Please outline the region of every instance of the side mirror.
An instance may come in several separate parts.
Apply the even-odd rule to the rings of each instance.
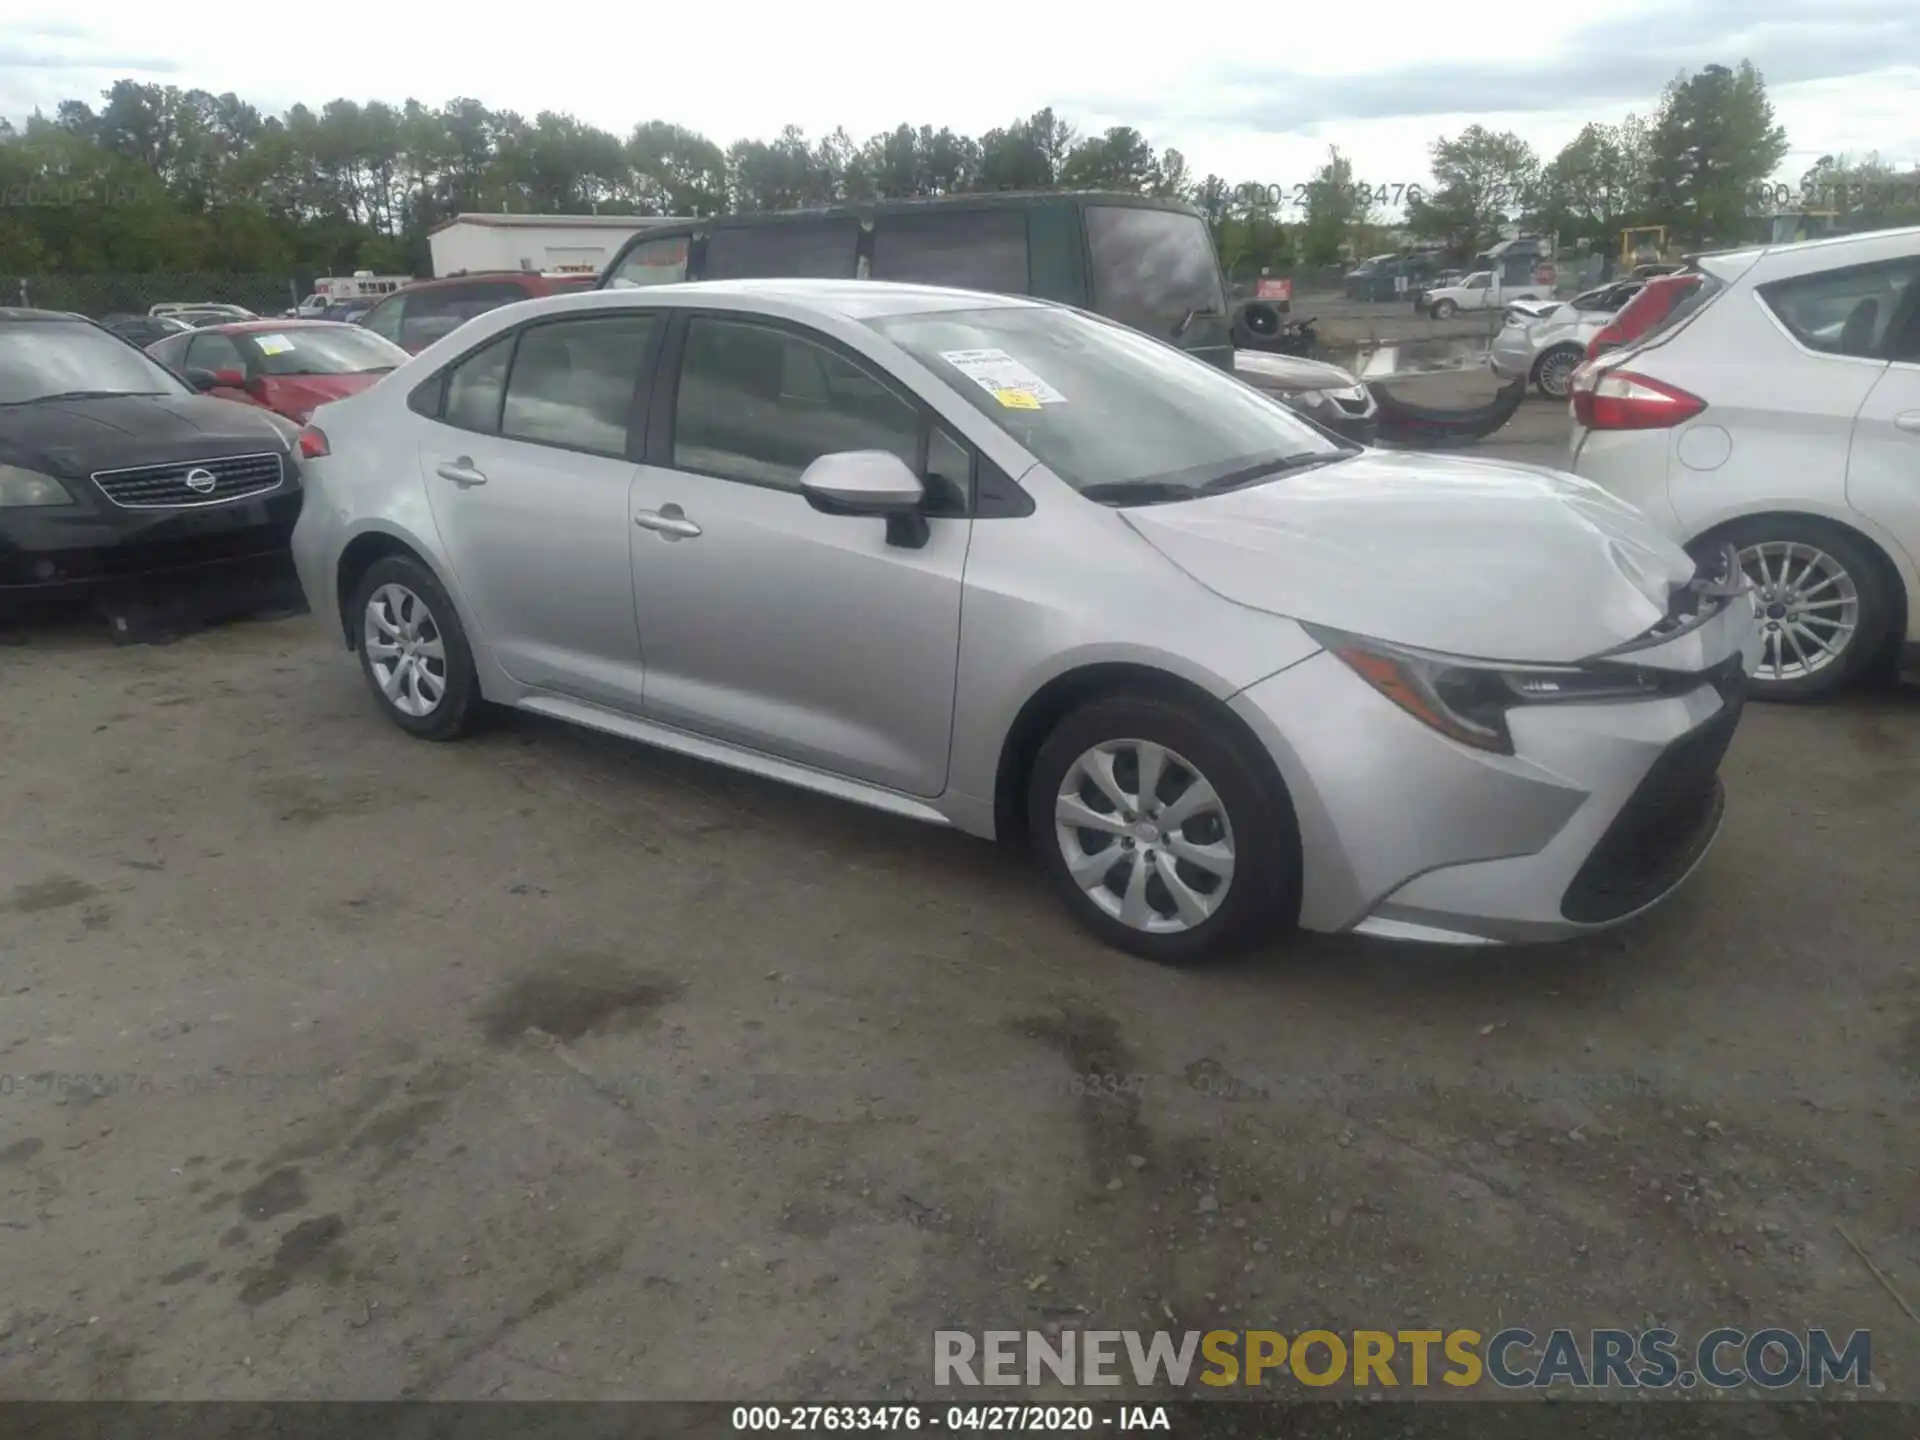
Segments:
[[[823,455],[810,464],[800,478],[801,489],[809,504],[820,513],[841,516],[877,516],[887,519],[887,542],[905,548],[922,548],[930,536],[924,510],[926,494],[923,482],[900,457],[885,451],[852,451]]]
[[[197,368],[185,370],[183,377],[194,390],[204,393],[215,388],[223,383],[217,372]]]

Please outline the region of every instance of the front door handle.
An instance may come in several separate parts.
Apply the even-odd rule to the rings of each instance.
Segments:
[[[486,483],[487,475],[475,468],[470,457],[462,456],[453,461],[443,462],[438,465],[436,472],[439,476],[465,488]]]
[[[1908,411],[1895,417],[1894,424],[1901,430],[1920,434],[1920,411]]]
[[[635,523],[643,528],[657,532],[670,539],[697,537],[702,534],[701,527],[687,518],[677,505],[668,504],[658,511],[642,510],[635,513]]]

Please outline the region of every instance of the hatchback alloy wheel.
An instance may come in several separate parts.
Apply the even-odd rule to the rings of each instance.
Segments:
[[[1232,888],[1236,851],[1231,823],[1220,795],[1194,764],[1167,747],[1149,741],[1129,739],[1104,743],[1087,750],[1066,770],[1055,805],[1056,837],[1070,873],[1095,906],[1125,926],[1152,934],[1176,934],[1201,925],[1216,913]]]
[[[1537,382],[1542,393],[1552,400],[1564,400],[1568,398],[1572,374],[1582,359],[1581,353],[1571,350],[1559,350],[1548,354],[1541,362],[1537,374]]]
[[[1754,583],[1764,646],[1756,677],[1765,684],[1806,680],[1841,662],[1856,639],[1860,621],[1860,596],[1855,578],[1839,560],[1818,545],[1774,539],[1747,546],[1738,552],[1742,569]]]
[[[375,589],[366,606],[363,642],[369,666],[385,700],[402,714],[417,719],[431,715],[444,699],[448,688],[447,652],[442,630],[425,601],[404,585],[392,581]]]

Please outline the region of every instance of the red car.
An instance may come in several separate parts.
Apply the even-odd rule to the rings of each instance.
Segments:
[[[147,353],[208,395],[257,405],[304,425],[318,405],[362,391],[409,358],[404,350],[373,333],[353,324],[285,319],[225,323],[170,337],[146,347]]]

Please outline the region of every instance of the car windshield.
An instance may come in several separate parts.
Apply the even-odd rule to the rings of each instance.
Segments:
[[[104,397],[139,394],[189,394],[176,378],[140,350],[104,330],[82,322],[29,322],[0,324],[0,405],[13,405],[57,397]]]
[[[1186,499],[1358,452],[1333,440],[1279,403],[1220,369],[1121,325],[1062,308],[1009,306],[986,309],[916,313],[876,318],[868,323],[942,378],[1062,479],[1092,498],[1130,504]]]
[[[369,330],[344,325],[338,328],[290,327],[283,330],[237,336],[247,353],[254,372],[269,376],[357,374],[388,370],[406,362],[409,356],[403,349]]]

